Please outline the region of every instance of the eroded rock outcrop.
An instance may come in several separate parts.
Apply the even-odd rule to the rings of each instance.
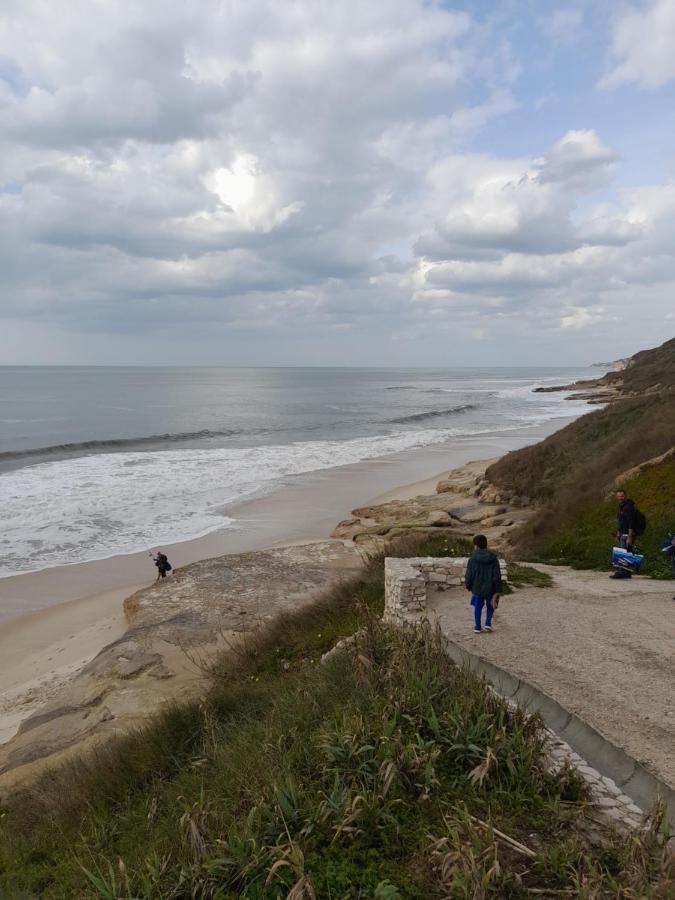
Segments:
[[[107,646],[43,707],[23,721],[16,735],[0,748],[0,791],[5,791],[50,764],[141,723],[165,703],[200,695],[204,684],[204,667],[213,651],[236,642],[238,635],[253,631],[282,611],[300,607],[337,581],[357,572],[363,561],[356,547],[332,541],[240,554],[201,561],[177,570],[173,576],[131,595],[124,604],[130,629],[118,640]]]
[[[380,550],[389,541],[404,534],[429,535],[444,533],[467,537],[472,535],[478,527],[494,539],[502,534],[504,529],[523,521],[530,515],[528,498],[500,492],[485,479],[485,469],[493,460],[470,463],[448,472],[436,485],[436,494],[422,495],[404,499],[396,499],[380,504],[354,509],[350,518],[340,522],[331,536]]]

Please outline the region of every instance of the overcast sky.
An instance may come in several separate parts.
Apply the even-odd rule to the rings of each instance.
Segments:
[[[1,0],[0,22],[0,363],[432,365],[583,363],[614,358],[661,342],[675,334],[675,1],[516,0],[445,3],[414,0],[197,0],[178,3],[123,0]]]

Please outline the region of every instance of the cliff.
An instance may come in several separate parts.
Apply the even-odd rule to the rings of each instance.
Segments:
[[[538,507],[536,514],[510,537],[516,551],[527,558],[556,560],[576,564],[583,553],[582,539],[568,540],[573,533],[581,534],[583,523],[594,516],[603,532],[602,542],[609,543],[612,529],[613,508],[608,496],[619,481],[628,483],[633,496],[648,517],[649,527],[642,544],[648,554],[647,569],[658,575],[662,568],[657,547],[664,530],[673,526],[671,462],[665,456],[675,445],[675,338],[657,348],[637,353],[624,371],[610,372],[594,382],[579,383],[580,395],[604,401],[607,405],[578,419],[538,444],[510,453],[489,467],[479,496],[490,501],[499,496],[502,501],[525,493]],[[664,458],[652,467],[649,475],[631,480],[628,471],[660,457]],[[606,565],[606,553],[598,547],[598,555],[594,556],[594,566]]]

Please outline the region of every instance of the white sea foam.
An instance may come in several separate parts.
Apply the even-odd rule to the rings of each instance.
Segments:
[[[0,475],[0,503],[3,513],[3,529],[0,539],[0,577],[62,565],[104,558],[148,547],[195,538],[234,524],[222,508],[261,489],[269,488],[285,476],[316,471],[441,442],[461,432],[447,429],[402,432],[342,441],[319,441],[249,448],[193,449],[99,454],[29,466]]]

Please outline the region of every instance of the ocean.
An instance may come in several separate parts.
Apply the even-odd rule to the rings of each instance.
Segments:
[[[533,394],[533,388],[598,376],[597,368],[457,368],[453,369],[0,367],[0,578],[66,564],[85,562],[194,538],[238,524],[232,508],[243,499],[276,489],[283,479],[447,442],[465,435],[496,434],[586,412],[589,406],[560,393]]]

